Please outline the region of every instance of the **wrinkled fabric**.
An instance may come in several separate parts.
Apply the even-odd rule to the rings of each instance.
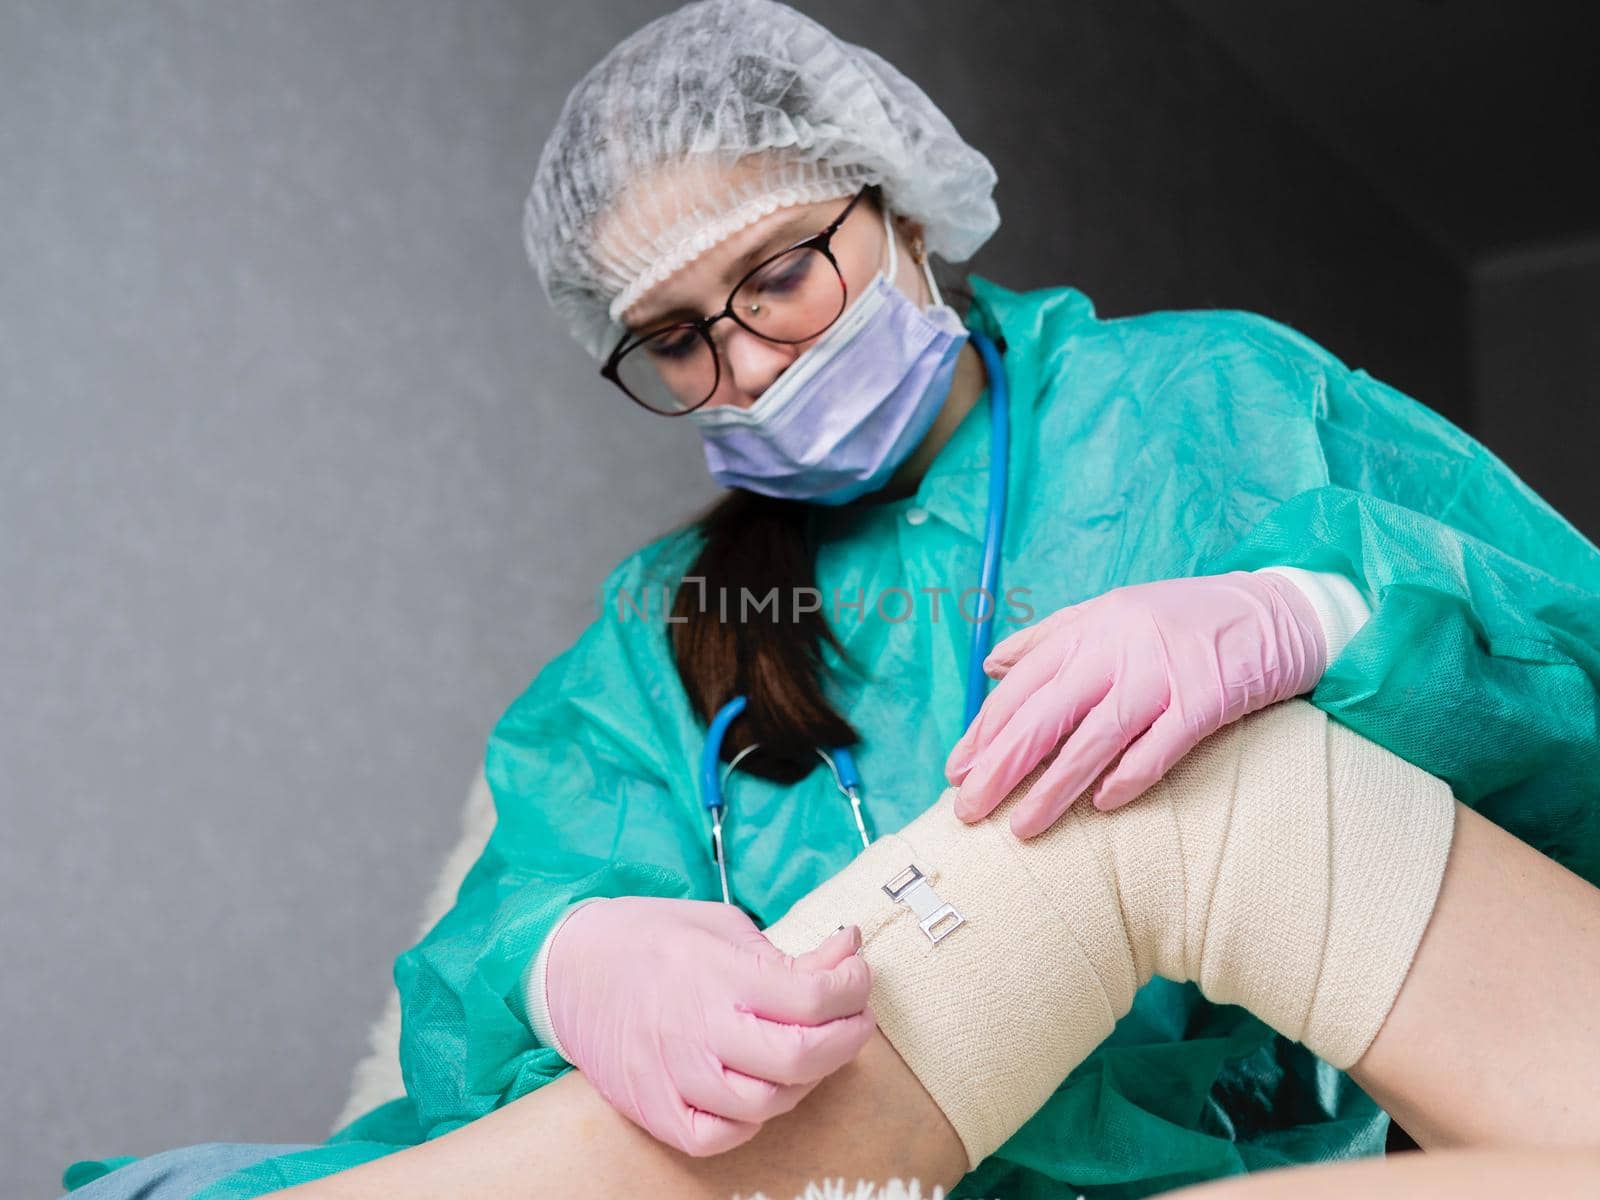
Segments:
[[[1347,573],[1373,601],[1373,616],[1324,673],[1311,699],[1334,717],[1450,783],[1459,798],[1590,881],[1600,883],[1600,553],[1485,449],[1443,419],[1270,319],[1234,312],[1164,312],[1102,322],[1082,293],[1066,288],[1016,294],[976,276],[970,326],[1003,337],[1012,402],[1012,464],[996,636],[1122,584],[1277,564]],[[692,563],[699,535],[679,530],[630,555],[600,587],[598,618],[573,647],[548,664],[493,728],[485,762],[500,821],[450,913],[395,965],[405,1018],[401,1052],[410,1111],[341,1132],[343,1143],[244,1171],[202,1193],[205,1200],[256,1196],[292,1178],[400,1149],[394,1127],[436,1137],[548,1083],[569,1067],[530,1033],[517,981],[545,931],[567,904],[588,894],[720,898],[695,777],[703,732],[672,666],[662,595]],[[1236,1008],[1209,1005],[1194,987],[1156,979],[1140,990],[1130,1014],[1009,1141],[961,1182],[953,1195],[1136,1197],[1243,1170],[1381,1152],[1389,1119],[1346,1077]],[[934,460],[913,498],[816,511],[819,584],[844,653],[825,648],[830,694],[863,737],[856,753],[871,830],[898,830],[940,795],[944,758],[961,733],[968,627],[957,611],[978,576],[990,450],[985,396]],[[822,766],[799,784],[782,786],[738,772],[729,780],[726,828],[734,896],[765,926],[859,851],[851,813]]]
[[[73,1195],[74,1200],[186,1200],[198,1190],[255,1162],[308,1148],[298,1145],[242,1143],[206,1143],[176,1148],[141,1158],[124,1157],[74,1164],[63,1173],[63,1184]]]

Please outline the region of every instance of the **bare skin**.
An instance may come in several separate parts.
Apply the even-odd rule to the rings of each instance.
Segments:
[[[1600,1192],[1600,1151],[1571,1151],[1554,1154],[1547,1151],[1470,1150],[1403,1154],[1308,1168],[1287,1168],[1174,1192],[1174,1200],[1366,1200],[1504,1200],[1508,1197],[1538,1197],[1542,1200],[1590,1200]]]
[[[650,1195],[664,1200],[693,1200],[763,1191],[776,1200],[803,1192],[808,1182],[821,1176],[879,1180],[895,1177],[952,1182],[965,1173],[966,1158],[956,1133],[881,1032],[876,1032],[855,1060],[826,1079],[790,1113],[766,1124],[754,1139],[727,1153],[709,1158],[692,1158],[660,1142],[616,1112],[576,1070],[465,1127],[432,1142],[274,1195],[310,1200],[402,1200],[443,1196],[505,1200],[538,1197]]]
[[[1426,1149],[1495,1145],[1600,1146],[1600,909],[1600,891],[1465,806],[1458,805],[1456,832],[1438,904],[1398,1001],[1368,1051],[1348,1073]]]
[[[1541,1147],[1540,1154],[1503,1157],[1504,1174],[1443,1160],[1404,1164],[1393,1177],[1397,1188],[1423,1187],[1432,1171],[1453,1197],[1500,1196],[1504,1191],[1458,1189],[1515,1172],[1522,1193],[1592,1196],[1600,1171],[1600,1032],[1592,1000],[1600,991],[1600,891],[1459,804],[1455,837],[1435,912],[1391,1015],[1351,1075],[1426,1147]],[[792,1196],[821,1175],[884,1181],[895,1176],[951,1187],[966,1171],[965,1156],[953,1129],[880,1032],[853,1063],[832,1075],[788,1115],[769,1122],[754,1139],[729,1154],[697,1160],[666,1147],[616,1113],[577,1071],[444,1138],[282,1194],[310,1198],[533,1197],[568,1195],[580,1183],[589,1195],[631,1194],[642,1185],[665,1200],[765,1191],[772,1197]],[[1317,1194],[1301,1190],[1274,1192],[1251,1180],[1204,1191],[1207,1200]],[[1588,1192],[1561,1191],[1573,1178],[1585,1180]],[[1317,1172],[1286,1172],[1293,1188]],[[1385,1178],[1376,1163],[1372,1185]]]

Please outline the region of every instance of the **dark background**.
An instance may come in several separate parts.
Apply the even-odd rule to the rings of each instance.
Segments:
[[[540,146],[570,85],[621,36],[670,6],[646,1],[356,0],[253,3],[12,0],[0,7],[0,1018],[0,1163],[7,1195],[49,1195],[69,1158],[212,1140],[315,1141],[326,1134],[457,819],[490,726],[543,663],[576,636],[606,568],[712,496],[692,431],[648,417],[608,391],[547,310],[519,246],[520,205]],[[1014,288],[1074,283],[1108,316],[1177,305],[1252,308],[1289,323],[1476,432],[1591,537],[1600,534],[1600,491],[1591,462],[1600,425],[1600,182],[1594,5],[1443,0],[1073,0],[998,3],[832,0],[801,5],[844,37],[872,46],[921,84],[998,167],[1003,228],[971,268]]]

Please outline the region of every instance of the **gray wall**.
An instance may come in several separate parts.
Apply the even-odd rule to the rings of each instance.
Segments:
[[[1595,457],[1600,445],[1600,239],[1560,244],[1485,259],[1473,275],[1473,353],[1479,434],[1504,460],[1592,539],[1600,539],[1600,486],[1596,482]]]
[[[441,856],[489,728],[541,665],[576,635],[609,564],[711,496],[691,431],[641,414],[607,391],[547,313],[517,240],[520,203],[540,145],[569,86],[610,44],[667,4],[287,0],[277,4],[12,0],[0,9],[0,954],[0,1156],[8,1195],[47,1195],[66,1160],[206,1140],[318,1140],[325,1132]],[[1466,413],[1465,295],[1461,274],[1294,126],[1177,14],[1155,0],[975,5],[830,1],[804,7],[907,69],[997,163],[1005,226],[974,268],[1014,287],[1076,282],[1109,314],[1180,304],[1253,307],[1283,318],[1459,419]]]

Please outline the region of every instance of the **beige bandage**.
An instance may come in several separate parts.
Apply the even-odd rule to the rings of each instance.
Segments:
[[[1300,701],[1265,709],[1206,739],[1143,797],[1109,814],[1081,800],[1047,832],[1023,842],[1011,834],[1006,817],[1040,772],[1023,781],[987,820],[968,826],[953,815],[954,788],[898,833],[881,836],[844,870],[806,896],[766,933],[786,953],[802,954],[842,924],[859,924],[873,977],[870,1002],[881,1030],[953,1125],[974,1167],[1017,1130],[1130,1009],[1136,990],[1154,975],[1196,983],[1213,1002],[1238,1004],[1341,1069],[1359,1060],[1392,1007],[1437,898],[1454,828],[1454,801],[1446,785]],[[913,865],[926,877],[893,900],[883,885],[906,881]]]

